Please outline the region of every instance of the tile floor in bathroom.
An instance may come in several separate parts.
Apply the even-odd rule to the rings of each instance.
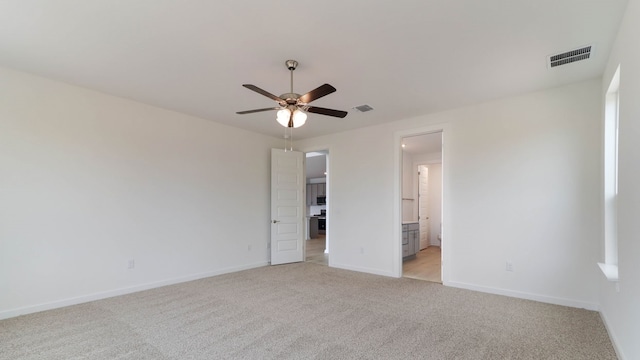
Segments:
[[[441,248],[438,246],[430,246],[417,253],[415,259],[408,260],[403,262],[403,277],[442,283],[441,274]]]

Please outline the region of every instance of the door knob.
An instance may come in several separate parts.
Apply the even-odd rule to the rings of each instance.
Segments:
[[[278,223],[281,221],[276,220],[272,220],[272,223],[276,224],[274,223]]]

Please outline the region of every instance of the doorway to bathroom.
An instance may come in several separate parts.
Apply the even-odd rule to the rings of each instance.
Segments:
[[[402,138],[402,273],[404,277],[437,282],[442,282],[442,196],[443,191],[442,172],[442,131]]]

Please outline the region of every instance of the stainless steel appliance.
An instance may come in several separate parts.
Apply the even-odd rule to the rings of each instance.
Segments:
[[[326,209],[321,209],[320,211],[320,215],[318,218],[318,230],[320,234],[325,234],[326,228]]]
[[[326,229],[326,219],[324,218],[318,218],[318,231],[319,229],[320,233],[324,233],[324,232]]]

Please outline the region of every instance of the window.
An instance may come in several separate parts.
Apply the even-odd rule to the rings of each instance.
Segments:
[[[604,248],[605,256],[604,263],[599,264],[607,279],[614,281],[618,281],[618,256],[617,223],[618,179],[618,134],[619,112],[619,98],[620,66],[618,66],[607,91],[605,102],[604,139]]]

